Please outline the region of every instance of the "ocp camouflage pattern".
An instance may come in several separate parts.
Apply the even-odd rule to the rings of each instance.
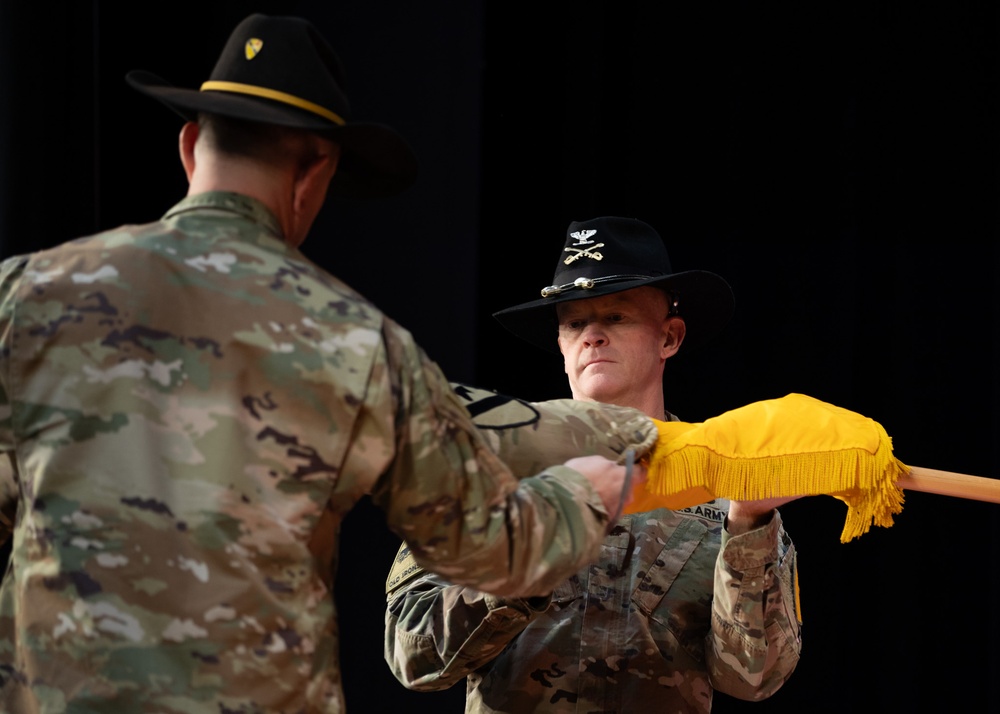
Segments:
[[[0,536],[13,536],[11,561],[0,590],[0,709],[7,712],[226,713],[341,712],[343,707],[339,670],[337,615],[332,597],[340,521],[365,493],[385,511],[387,525],[410,543],[420,564],[456,580],[508,595],[546,591],[597,555],[608,517],[594,491],[578,473],[560,465],[538,476],[514,474],[491,452],[439,369],[401,328],[358,294],[283,242],[276,219],[261,204],[237,194],[209,193],[185,198],[156,223],[126,226],[29,255],[9,258],[0,265],[0,447],[8,458],[0,459]]]
[[[632,712],[709,713],[716,690],[750,702],[772,696],[795,670],[801,650],[800,620],[797,607],[796,552],[777,511],[767,525],[733,537],[723,528],[729,503],[721,499],[677,512],[663,509],[621,517],[603,543],[598,559],[558,585],[548,597],[504,598],[475,590],[423,570],[403,543],[387,579],[385,661],[399,681],[413,690],[435,691],[466,683],[466,713],[566,714]],[[559,442],[565,449],[571,442],[545,430],[521,428],[514,430],[519,441]]]

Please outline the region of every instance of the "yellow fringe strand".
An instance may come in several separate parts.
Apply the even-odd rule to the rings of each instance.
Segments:
[[[793,394],[778,400],[756,403],[698,424],[656,421],[660,439],[646,460],[648,481],[636,490],[627,512],[639,512],[662,506],[676,510],[704,503],[715,497],[744,500],[831,494],[849,506],[841,540],[845,543],[867,532],[872,524],[889,528],[904,504],[903,491],[895,482],[910,469],[893,456],[891,439],[880,424],[865,417],[802,395]]]

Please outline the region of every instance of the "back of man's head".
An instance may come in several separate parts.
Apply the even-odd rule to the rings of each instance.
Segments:
[[[217,114],[199,113],[198,118],[200,141],[204,143],[206,149],[226,158],[244,161],[248,160],[276,169],[306,163],[317,155],[320,138],[318,134],[306,130],[272,124],[242,120]]]
[[[304,18],[255,14],[248,16],[232,31],[208,79],[195,88],[181,88],[150,72],[132,71],[125,78],[135,89],[160,101],[191,122],[202,113],[319,134],[338,144],[340,160],[331,190],[346,196],[376,197],[393,195],[414,183],[418,162],[406,141],[393,130],[380,124],[353,120],[344,87],[344,70],[338,57],[316,28]],[[247,152],[268,151],[268,135],[278,130],[249,126],[244,129],[211,130],[220,138],[214,142],[229,156],[248,156]]]

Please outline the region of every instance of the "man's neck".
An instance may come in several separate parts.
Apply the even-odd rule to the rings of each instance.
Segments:
[[[277,169],[269,170],[257,163],[246,161],[221,160],[213,162],[200,162],[191,177],[188,189],[188,196],[211,191],[228,191],[251,197],[265,205],[275,216],[284,236],[290,235],[293,212],[290,184],[284,181],[281,172]]]
[[[655,393],[649,394],[644,393],[640,394],[625,395],[606,402],[619,406],[634,408],[654,419],[663,420],[666,413],[663,392],[661,390]],[[584,401],[600,402],[604,400],[574,394],[574,398]]]

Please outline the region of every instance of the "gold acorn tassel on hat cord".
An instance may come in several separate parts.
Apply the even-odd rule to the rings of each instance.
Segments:
[[[698,423],[655,421],[660,436],[652,452],[646,455],[647,481],[636,486],[626,514],[666,507],[676,510],[702,504],[716,497],[745,500],[830,494],[849,506],[841,541],[846,542],[867,532],[872,524],[885,527],[893,526],[893,516],[903,510],[903,488],[1000,503],[1000,480],[908,466],[893,455],[891,439],[878,421],[801,394],[790,394],[782,398],[752,403]]]

